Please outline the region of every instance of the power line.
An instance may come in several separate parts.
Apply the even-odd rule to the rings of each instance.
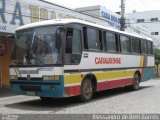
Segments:
[[[137,24],[150,23],[160,23],[160,21],[154,21],[156,22],[150,21],[152,22],[133,22],[129,23],[129,22],[125,24]]]

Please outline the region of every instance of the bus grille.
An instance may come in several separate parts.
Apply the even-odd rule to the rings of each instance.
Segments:
[[[39,86],[24,86],[22,85],[20,86],[21,90],[26,91],[41,92],[41,87]]]

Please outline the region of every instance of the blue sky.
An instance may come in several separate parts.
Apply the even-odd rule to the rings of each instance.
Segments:
[[[45,0],[48,1],[61,5],[71,8],[75,8],[80,7],[96,5],[102,5],[104,6],[108,9],[115,12],[120,11],[120,1],[122,0]],[[126,6],[126,12],[133,12],[131,11],[136,10],[137,12],[144,11],[156,10],[160,10],[160,0],[125,0]]]

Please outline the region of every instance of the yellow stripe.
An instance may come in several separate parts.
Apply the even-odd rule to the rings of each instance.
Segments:
[[[133,76],[135,71],[121,71],[117,72],[111,72],[99,73],[95,74],[97,79],[98,80],[102,80],[107,79],[105,80],[110,79],[112,79],[126,77]]]
[[[144,57],[142,56],[141,55],[139,67],[142,67],[143,65],[143,61]]]
[[[82,79],[80,74],[76,75],[65,75],[64,78],[64,84],[78,83],[80,83]]]
[[[140,61],[139,67],[142,67],[143,65],[144,56],[141,56]],[[140,69],[140,73],[142,73],[142,69]]]
[[[115,78],[119,79],[117,78],[128,77],[133,76],[135,72],[134,70],[130,71],[125,71],[111,72],[96,73],[93,73],[96,77],[98,81],[102,80],[117,79]],[[81,82],[83,78],[82,76],[81,78],[81,74],[77,74],[75,75],[65,75],[64,78],[64,84],[65,84],[80,83],[81,83]]]

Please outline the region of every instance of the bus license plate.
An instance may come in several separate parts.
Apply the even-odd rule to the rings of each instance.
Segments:
[[[27,92],[27,95],[30,96],[35,96],[35,92]]]

